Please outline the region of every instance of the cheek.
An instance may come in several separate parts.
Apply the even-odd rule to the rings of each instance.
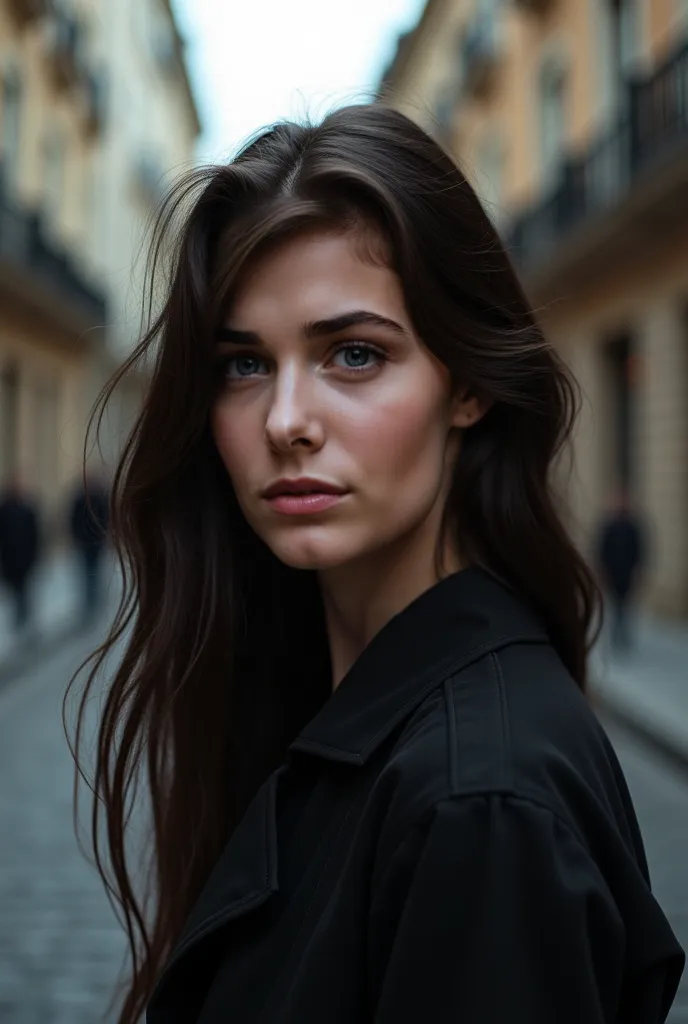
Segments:
[[[253,446],[250,421],[235,407],[231,412],[222,403],[218,403],[211,412],[210,423],[212,437],[222,460],[235,485],[240,489],[246,467],[251,459],[251,450]]]
[[[387,404],[383,407],[372,407],[359,424],[366,426],[359,436],[360,461],[370,473],[372,486],[385,480],[385,490],[389,494],[389,482],[425,482],[430,486],[441,472],[444,461],[447,429],[442,416],[443,400],[439,394],[434,402],[420,385],[414,394],[402,401]]]

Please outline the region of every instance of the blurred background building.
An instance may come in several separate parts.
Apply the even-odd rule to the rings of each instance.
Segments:
[[[192,165],[194,144],[199,131],[199,118],[185,64],[183,43],[168,0],[0,0],[0,481],[17,472],[36,497],[48,536],[60,534],[66,495],[80,475],[87,416],[104,381],[130,351],[139,331],[141,282],[145,262],[140,253],[145,228],[168,178]],[[130,379],[103,425],[104,455],[108,463],[118,451],[136,407],[140,385]]]
[[[613,489],[626,485],[651,526],[651,559],[644,597],[649,608],[659,613],[688,617],[688,4],[685,0],[428,0],[416,27],[400,37],[394,58],[383,75],[380,91],[435,135],[458,158],[504,238],[546,332],[576,372],[585,398],[576,438],[576,468],[571,495],[575,529],[587,550],[593,546],[595,527]]]

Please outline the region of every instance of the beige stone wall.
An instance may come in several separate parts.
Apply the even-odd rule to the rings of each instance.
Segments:
[[[17,402],[18,406],[17,443],[13,466],[3,466],[2,471],[17,470],[35,492],[50,528],[59,528],[62,500],[80,470],[86,412],[83,384],[86,360],[73,344],[73,338],[63,336],[58,339],[40,331],[32,319],[4,304],[0,324],[0,369],[13,367],[17,374]]]
[[[665,614],[688,614],[688,247],[687,243],[650,260],[640,261],[633,273],[626,272],[615,281],[606,281],[597,293],[579,294],[573,302],[558,304],[542,317],[544,328],[576,374],[585,397],[575,439],[577,478],[569,493],[578,523],[581,543],[589,551],[596,524],[614,488],[611,436],[612,430],[610,384],[603,354],[604,341],[620,332],[629,331],[640,363],[634,398],[633,446],[637,501],[650,526],[650,568],[643,594],[649,606]]]
[[[163,178],[193,165],[198,116],[183,67],[178,60],[161,60],[159,42],[164,36],[176,51],[176,29],[166,0],[71,0],[66,6],[80,18],[85,35],[82,52],[93,72],[104,72],[107,88],[102,131],[88,131],[86,93],[82,79],[72,86],[56,86],[46,34],[50,15],[22,26],[11,12],[9,0],[0,0],[0,76],[15,67],[22,83],[21,131],[16,180],[11,196],[27,210],[41,209],[53,245],[68,252],[84,281],[95,284],[107,294],[110,316],[100,330],[84,333],[85,325],[53,308],[48,297],[23,274],[22,282],[15,281],[15,268],[0,262],[0,376],[17,372],[16,419],[6,408],[0,418],[0,477],[17,468],[38,495],[46,523],[59,527],[65,497],[82,470],[85,424],[98,391],[136,341],[143,261],[139,260],[144,228],[157,199],[142,188],[138,168],[142,155],[153,156]],[[141,393],[141,381],[131,383],[112,407],[104,424],[103,442],[106,459],[113,464],[131,425]],[[62,185],[57,202],[49,203],[46,170],[46,142],[52,135],[61,141]],[[0,94],[0,147],[4,113]]]
[[[565,129],[566,142],[572,150],[585,145],[609,116],[611,100],[607,78],[608,60],[604,50],[606,29],[600,0],[552,0],[549,10],[541,17],[527,12],[516,2],[499,6],[499,60],[495,84],[487,96],[476,98],[457,89],[452,149],[481,195],[485,183],[479,158],[487,138],[498,133],[504,147],[503,192],[500,200],[505,213],[537,196],[541,181],[538,152],[536,96],[539,70],[544,59],[557,61],[566,69],[569,84]],[[479,0],[429,0],[430,17],[422,21],[403,75],[394,85],[397,105],[425,127],[432,128],[432,115],[445,84],[457,77],[458,33],[473,19]],[[670,50],[685,29],[686,18],[684,0],[638,0],[637,65],[641,67],[655,61]]]
[[[686,318],[687,287],[682,293],[674,295],[663,293],[650,297],[638,320],[640,349],[644,367],[644,386],[641,393],[642,408],[639,412],[639,447],[641,500],[654,527],[652,539],[653,570],[648,587],[648,598],[659,610],[688,613],[688,332]]]
[[[632,338],[639,371],[633,394],[632,457],[638,501],[651,526],[652,558],[644,595],[649,606],[664,613],[688,614],[688,253],[688,241],[657,230],[651,244],[643,240],[637,252],[623,251],[603,262],[586,283],[558,281],[553,302],[529,288],[545,331],[575,372],[584,396],[575,436],[575,464],[567,489],[572,526],[582,547],[590,553],[596,525],[614,485],[612,382],[604,343],[622,331]],[[544,14],[534,16],[516,2],[500,5],[499,52],[491,88],[480,97],[457,88],[451,147],[482,199],[489,195],[483,163],[487,139],[499,138],[503,160],[497,224],[501,228],[522,207],[541,199],[545,185],[539,147],[538,76],[545,60],[566,70],[566,105],[562,133],[564,150],[572,154],[585,149],[614,116],[616,96],[608,54],[610,29],[600,0],[552,0]],[[472,20],[479,0],[429,0],[433,16],[415,40],[396,85],[404,107],[411,116],[425,104],[432,109],[443,84],[455,71],[457,33]],[[637,0],[635,41],[628,54],[627,70],[649,71],[688,36],[688,4],[683,0]]]

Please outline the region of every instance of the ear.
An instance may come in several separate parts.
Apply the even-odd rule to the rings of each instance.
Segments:
[[[478,396],[475,392],[463,388],[453,402],[451,426],[463,429],[473,426],[485,415],[494,404],[492,400]]]

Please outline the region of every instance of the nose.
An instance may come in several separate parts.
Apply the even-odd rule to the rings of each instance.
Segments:
[[[269,445],[277,451],[286,452],[297,446],[318,450],[324,442],[324,429],[322,420],[317,411],[313,384],[298,367],[292,366],[281,371],[276,377],[272,398],[265,425],[265,435]]]

